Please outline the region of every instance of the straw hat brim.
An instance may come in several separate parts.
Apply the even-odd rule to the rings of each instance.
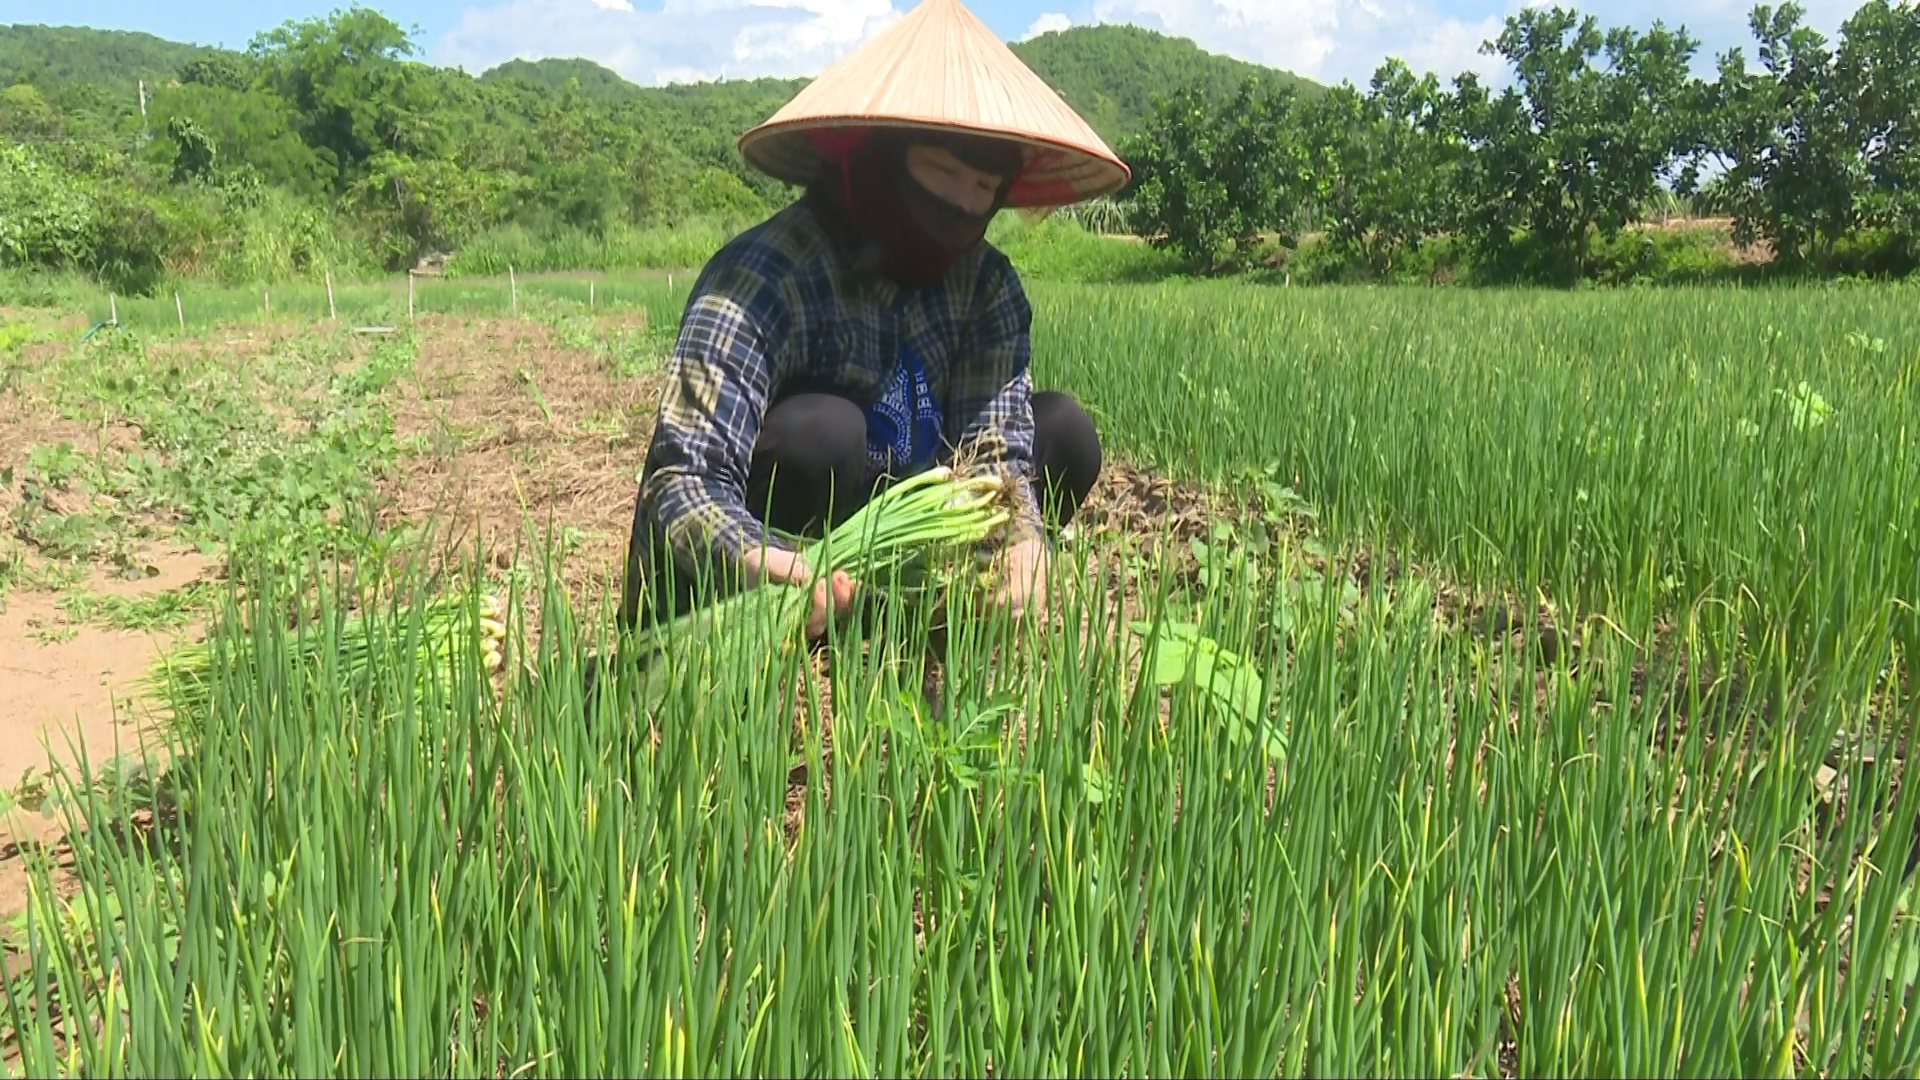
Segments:
[[[1009,140],[1026,148],[1027,164],[1009,191],[1005,206],[1026,210],[1057,207],[1121,190],[1132,177],[1129,169],[1090,126],[958,0],[923,0],[919,6],[823,72],[771,118],[740,137],[739,150],[750,165],[778,179],[803,186],[811,182],[828,162],[816,135],[866,128],[963,133]]]
[[[778,179],[803,186],[811,182],[828,163],[810,137],[819,130],[883,128],[934,133],[955,132],[1004,139],[1021,145],[1027,152],[1028,166],[1009,191],[1006,207],[1019,209],[1061,206],[1118,191],[1131,180],[1130,170],[1118,157],[1013,129],[940,120],[896,116],[874,117],[821,117],[764,125],[741,140],[740,150],[751,165]]]

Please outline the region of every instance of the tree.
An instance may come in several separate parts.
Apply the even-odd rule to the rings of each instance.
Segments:
[[[1200,88],[1184,87],[1161,101],[1143,134],[1124,144],[1124,152],[1136,171],[1135,195],[1141,224],[1156,244],[1174,249],[1196,262],[1211,266],[1233,251],[1249,249],[1263,232],[1291,227],[1310,193],[1313,152],[1305,138],[1298,95],[1290,88],[1248,80],[1225,110],[1210,108]]]
[[[1836,241],[1857,224],[1857,201],[1867,189],[1866,173],[1848,115],[1851,108],[1833,71],[1834,57],[1823,35],[1801,23],[1805,10],[1790,1],[1776,8],[1764,4],[1753,8],[1749,22],[1757,41],[1762,71],[1748,71],[1740,48],[1721,55],[1712,108],[1716,150],[1728,163],[1724,197],[1732,210],[1735,241],[1749,245],[1764,237],[1772,244],[1776,261],[1791,267],[1825,259]]]
[[[1228,245],[1232,231],[1231,193],[1210,171],[1215,154],[1215,118],[1194,88],[1181,88],[1158,103],[1145,131],[1125,144],[1122,151],[1133,166],[1140,224],[1154,245],[1172,248],[1194,261],[1211,260]]]
[[[63,131],[60,119],[37,89],[29,84],[21,83],[0,90],[0,142],[36,142],[57,140]]]
[[[253,72],[244,57],[224,53],[208,56],[198,57],[183,65],[178,80],[184,85],[196,85],[213,87],[233,91],[246,90],[253,82]]]
[[[1910,246],[1920,242],[1920,5],[1882,0],[1866,0],[1842,26],[1842,41],[1833,64],[1837,97],[1848,104],[1853,135],[1848,143],[1859,147],[1867,190],[1854,193],[1859,221],[1898,233]]]
[[[347,200],[375,235],[381,263],[391,270],[410,266],[429,253],[452,250],[479,231],[502,221],[508,206],[527,193],[527,179],[509,174],[471,171],[448,159],[413,158],[384,151],[374,158],[366,175],[348,192]]]
[[[1657,20],[1645,35],[1622,27],[1603,33],[1595,19],[1565,8],[1529,8],[1507,19],[1503,32],[1481,51],[1500,55],[1513,66],[1518,84],[1495,97],[1469,75],[1456,81],[1455,115],[1462,135],[1476,152],[1472,196],[1481,208],[1466,219],[1478,249],[1501,262],[1510,256],[1514,228],[1525,227],[1533,247],[1547,260],[1546,273],[1568,283],[1585,275],[1593,235],[1611,236],[1637,219],[1640,207],[1674,176],[1677,158],[1696,141],[1698,91],[1686,71],[1698,44],[1685,30],[1670,30]]]
[[[313,198],[329,190],[330,178],[326,164],[299,135],[299,119],[280,98],[265,89],[236,90],[215,84],[191,83],[157,94],[150,106],[154,130],[168,133],[168,139],[155,139],[146,152],[179,181],[190,178],[217,179],[216,174],[240,168],[249,169],[267,183],[286,188],[304,198]],[[205,158],[197,140],[205,139]]]
[[[174,146],[173,178],[176,183],[191,179],[206,180],[212,179],[218,154],[215,142],[195,121],[185,116],[174,116],[168,122],[166,131]]]
[[[31,146],[0,146],[0,204],[13,209],[0,217],[0,266],[12,265],[62,267],[83,264],[91,252],[96,220],[95,204],[78,180],[41,158]]]
[[[1377,68],[1366,94],[1346,84],[1331,90],[1309,106],[1305,144],[1313,150],[1314,198],[1322,213],[1327,244],[1377,277],[1391,274],[1399,258],[1453,223],[1462,147],[1443,110],[1443,94],[1435,75],[1416,78],[1405,63],[1395,58]]]
[[[286,101],[299,119],[302,138],[334,170],[334,186],[342,191],[365,174],[375,156],[390,153],[433,156],[442,148],[433,133],[431,96],[406,59],[416,51],[408,35],[395,23],[370,8],[356,6],[326,18],[287,23],[255,37],[248,54],[258,66],[262,84]]]
[[[1482,269],[1497,266],[1511,271],[1515,231],[1524,225],[1531,197],[1544,184],[1542,157],[1531,147],[1532,133],[1524,115],[1524,99],[1512,90],[1494,96],[1474,72],[1465,72],[1455,77],[1453,91],[1446,103],[1446,114],[1467,152],[1461,175],[1462,208],[1458,223],[1467,244]]]

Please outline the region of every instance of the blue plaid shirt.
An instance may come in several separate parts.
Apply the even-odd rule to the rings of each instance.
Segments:
[[[730,565],[745,551],[780,544],[744,504],[751,454],[765,410],[795,381],[832,387],[864,409],[875,407],[904,430],[935,419],[940,445],[906,472],[949,461],[956,446],[996,473],[1019,477],[1022,508],[1012,527],[1017,537],[1039,537],[1029,373],[1031,309],[1020,281],[1006,255],[984,242],[935,287],[910,289],[851,267],[804,198],[729,242],[709,261],[695,283],[667,369],[667,379],[640,486],[642,509],[660,527],[679,565],[707,565],[715,557]],[[888,390],[914,389],[914,359],[935,409],[884,405]]]

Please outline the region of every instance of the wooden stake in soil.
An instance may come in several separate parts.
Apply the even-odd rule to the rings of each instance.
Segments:
[[[270,316],[271,312],[270,299],[270,290],[263,290],[263,309],[266,315]]]
[[[176,289],[175,293],[177,318],[180,330],[184,333],[185,330],[183,308],[181,302],[180,295]]]
[[[513,314],[517,315],[517,281],[514,270],[511,264],[509,266],[510,298],[511,310]]]
[[[410,321],[414,319],[414,272],[410,269],[407,276],[408,286],[408,317]]]
[[[590,311],[595,307],[595,283],[591,278],[589,281],[589,305]]]
[[[109,296],[110,312],[110,324],[118,326],[117,313],[117,303],[114,294],[110,292]]]
[[[337,321],[332,280],[330,270],[325,275],[329,313],[329,319],[333,321]]]

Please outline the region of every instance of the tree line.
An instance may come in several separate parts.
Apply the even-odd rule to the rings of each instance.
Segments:
[[[259,33],[243,51],[198,47],[141,34],[73,28],[0,25],[0,208],[0,265],[79,272],[127,293],[146,291],[166,277],[210,277],[234,284],[394,270],[451,255],[450,269],[482,271],[696,263],[729,235],[792,198],[791,190],[744,165],[734,141],[806,85],[803,79],[758,79],[643,88],[592,62],[570,58],[507,62],[478,76],[422,63],[409,33],[376,10],[357,6]],[[1244,78],[1266,86],[1312,86],[1290,75],[1202,52],[1190,42],[1135,27],[1102,25],[1048,34],[1012,46],[1113,142],[1142,128],[1155,89],[1181,80],[1215,103],[1226,101]]]
[[[1831,43],[1808,27],[1796,4],[1752,10],[1758,66],[1732,49],[1709,79],[1691,74],[1699,44],[1683,29],[1612,29],[1563,8],[1526,8],[1485,49],[1510,65],[1512,84],[1497,91],[1470,73],[1444,84],[1389,60],[1366,86],[1323,87],[1135,27],[1076,28],[1013,46],[1134,165],[1132,189],[1067,217],[1145,235],[1206,271],[1282,264],[1293,277],[1388,280],[1445,275],[1557,283],[1632,273],[1650,258],[1696,257],[1709,269],[1713,252],[1648,242],[1630,228],[1670,206],[1728,218],[1733,241],[1770,249],[1772,269],[1901,273],[1919,263],[1920,11],[1911,1],[1868,0]],[[166,277],[210,277],[235,283],[396,270],[448,253],[479,267],[490,250],[529,269],[619,265],[656,257],[682,266],[792,197],[790,189],[744,166],[734,140],[785,102],[805,81],[766,79],[642,89],[587,61],[511,62],[480,77],[419,62],[411,35],[378,11],[358,6],[259,33],[245,50],[208,49],[100,31],[0,27],[0,266],[79,271],[127,294],[148,291]]]
[[[191,50],[173,77],[111,95],[87,77],[18,82],[0,91],[0,264],[87,273],[127,292],[144,292],[165,275],[258,282],[333,270],[337,274],[399,269],[457,248],[489,230],[511,226],[536,235],[598,236],[621,228],[673,228],[692,219],[740,224],[765,213],[781,187],[740,167],[724,129],[758,121],[784,100],[783,88],[760,81],[714,85],[693,111],[658,96],[609,102],[572,83],[556,89],[522,77],[482,78],[417,62],[409,33],[376,10],[356,6],[322,18],[290,22],[256,36],[245,51]]]
[[[1384,279],[1431,273],[1446,264],[1486,280],[1573,283],[1660,253],[1651,233],[1628,245],[1621,237],[1668,206],[1728,220],[1732,244],[1771,251],[1767,272],[1909,273],[1920,260],[1920,5],[1866,0],[1831,41],[1805,24],[1805,10],[1794,3],[1755,6],[1750,14],[1757,66],[1737,47],[1719,56],[1711,79],[1691,73],[1700,43],[1682,27],[1605,28],[1593,17],[1560,7],[1533,7],[1511,16],[1483,52],[1500,56],[1513,76],[1497,93],[1472,71],[1445,84],[1389,59],[1364,89],[1345,83],[1316,94],[1247,82],[1226,109],[1183,89],[1161,98],[1144,131],[1123,145],[1137,178],[1124,200],[1129,226],[1211,270],[1293,259],[1301,273]]]

